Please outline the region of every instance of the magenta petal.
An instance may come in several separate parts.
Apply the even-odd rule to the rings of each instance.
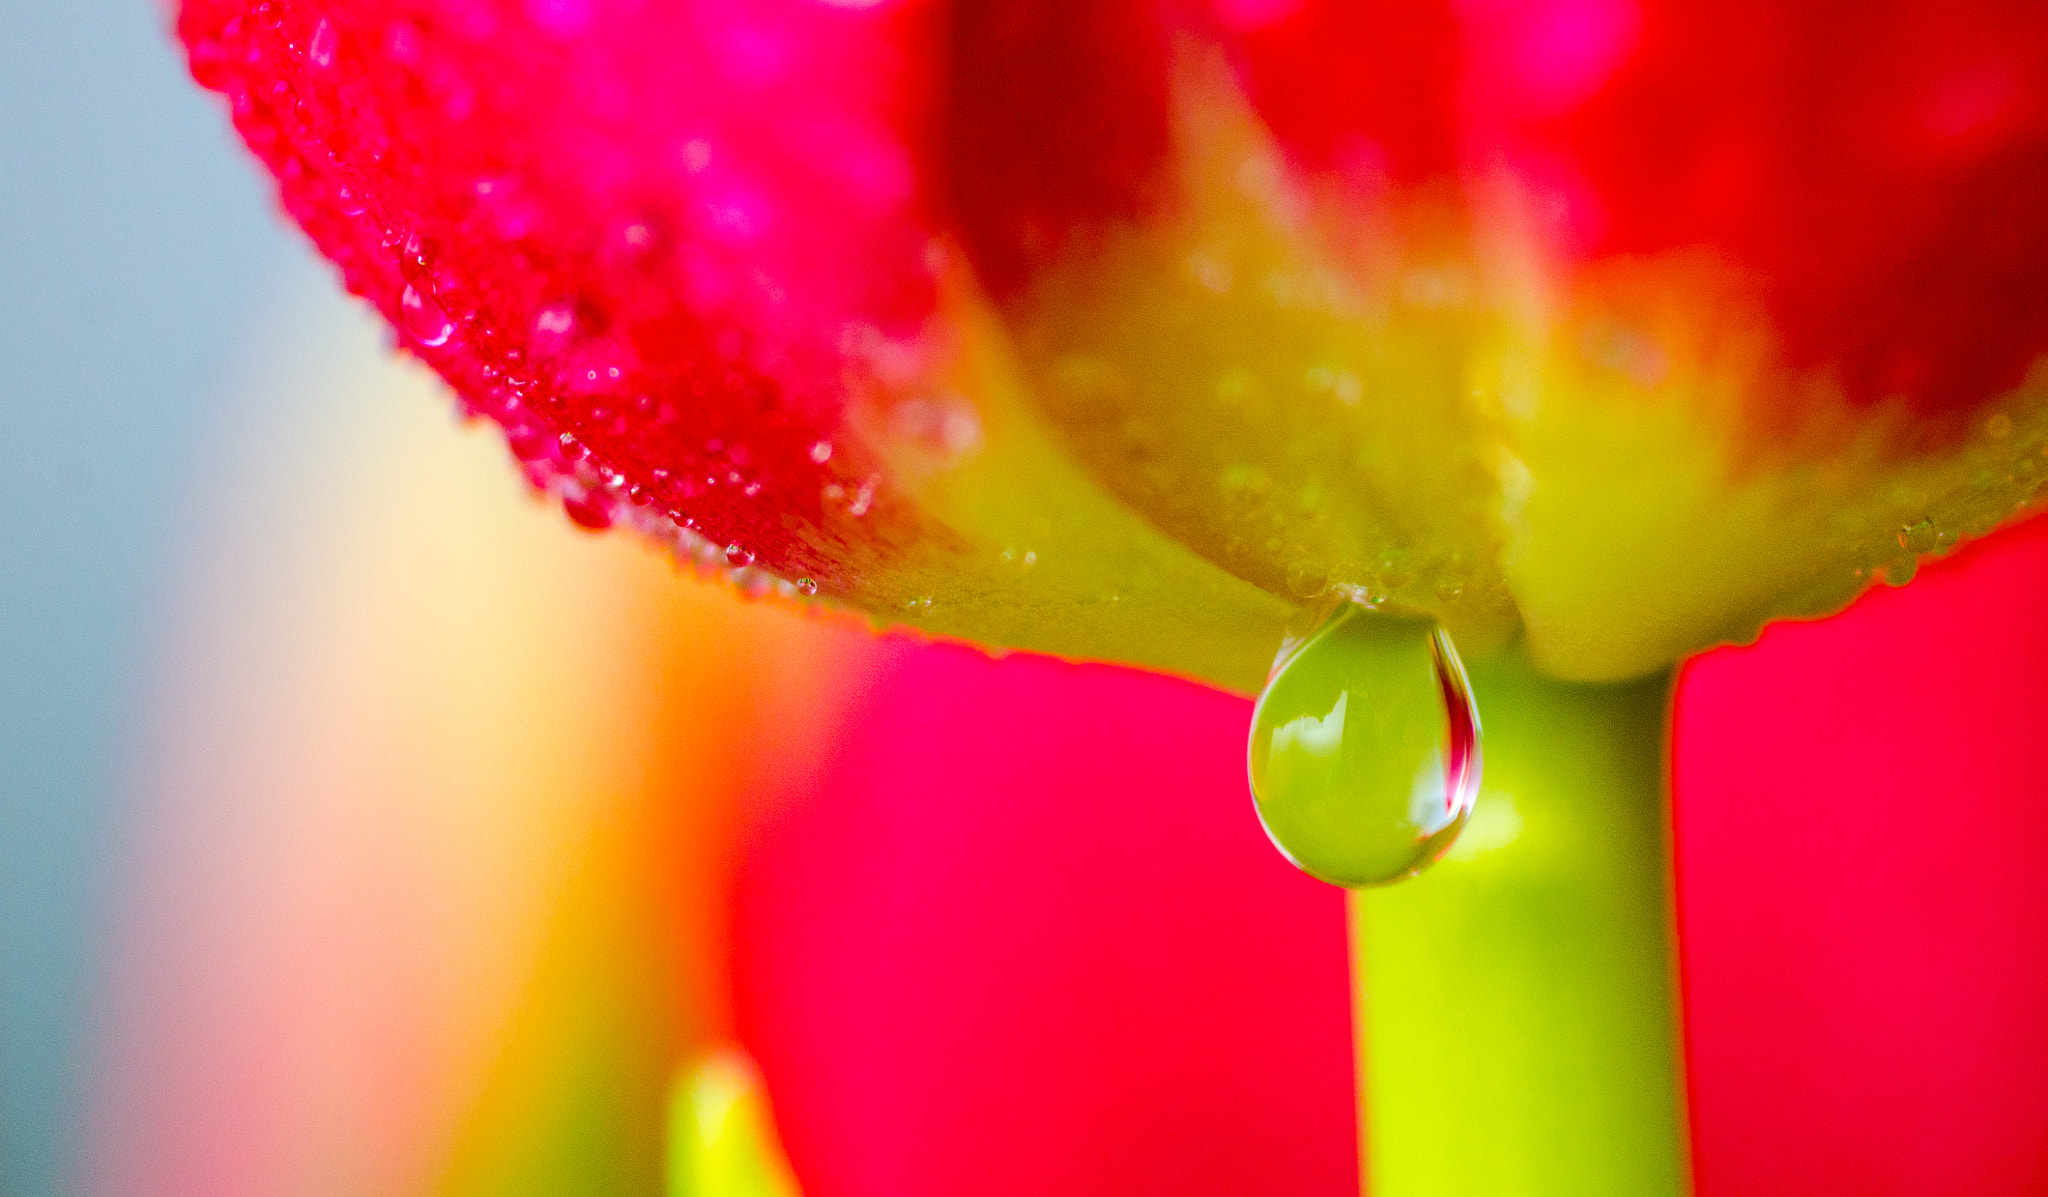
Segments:
[[[1336,1197],[1359,1191],[1342,895],[1292,871],[1260,835],[1242,775],[1246,702],[1159,677],[1017,657],[994,663],[966,651],[934,648],[906,656],[812,798],[763,831],[745,863],[737,903],[737,1002],[741,1031],[771,1084],[788,1151],[809,1197],[1062,1197],[1268,1193]]]
[[[1813,1197],[1911,1197],[1928,1194],[2033,1194],[2048,1184],[2048,853],[2048,626],[2039,603],[2048,590],[2048,520],[2036,520],[1927,570],[1911,588],[1878,590],[1832,621],[1774,626],[1755,647],[1709,654],[1688,669],[1676,713],[1680,901],[1698,1173],[1702,1195],[1797,1193]]]

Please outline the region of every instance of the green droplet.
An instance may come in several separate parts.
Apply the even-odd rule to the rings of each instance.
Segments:
[[[1262,822],[1275,845],[1304,872],[1332,883],[1354,887],[1388,883],[1417,874],[1447,851],[1471,813],[1481,774],[1479,722],[1467,679],[1447,633],[1435,622],[1387,616],[1348,606],[1323,625],[1278,666],[1255,710],[1249,753],[1251,787]]]
[[[1896,535],[1897,542],[1902,549],[1915,554],[1932,551],[1939,546],[1939,529],[1931,519],[1923,518],[1900,528]]]
[[[1329,588],[1329,574],[1327,569],[1319,563],[1312,561],[1298,561],[1288,568],[1286,576],[1287,585],[1292,593],[1304,599],[1313,599],[1324,593]]]

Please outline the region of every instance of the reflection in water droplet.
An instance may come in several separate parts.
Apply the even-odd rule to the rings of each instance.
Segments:
[[[400,302],[401,318],[405,328],[421,345],[431,348],[445,345],[453,333],[453,323],[437,301],[414,285],[408,285],[402,294]]]
[[[1466,676],[1446,631],[1432,621],[1397,618],[1346,606],[1279,663],[1255,709],[1249,752],[1250,780],[1259,815],[1273,843],[1304,872],[1335,884],[1355,887],[1395,882],[1418,873],[1447,851],[1472,812],[1481,776],[1480,725]]]

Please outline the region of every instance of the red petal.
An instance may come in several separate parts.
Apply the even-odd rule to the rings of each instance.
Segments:
[[[914,331],[933,309],[915,96],[927,82],[921,4],[867,9],[803,2],[628,6],[573,0],[516,3],[262,3],[192,0],[180,18],[197,77],[229,95],[238,128],[280,179],[284,203],[359,294],[367,296],[473,408],[499,420],[534,478],[561,491],[578,523],[598,527],[630,511],[646,523],[670,514],[738,564],[759,559],[789,576],[841,582],[851,554],[832,551],[843,530],[826,509],[836,496],[858,495],[871,467],[839,434],[846,401],[844,340],[858,330]]]
[[[1279,1193],[1332,1197],[1359,1192],[1342,893],[1295,873],[1265,842],[1244,789],[1241,742],[1246,703],[1169,679],[1019,656],[1000,661],[936,646],[905,656],[823,782],[757,835],[736,894],[736,999],[741,1032],[771,1084],[785,1141],[808,1197],[1008,1197]]]
[[[2048,586],[2048,520],[2036,519],[1928,568],[1912,587],[1876,590],[1834,620],[1773,626],[1754,647],[1707,654],[1687,668],[1674,713],[1676,825],[1697,1173],[1702,1194],[1797,1193],[1814,1197],[2041,1192],[2048,1174],[2048,904],[2040,873],[2048,855],[2048,743],[2040,724],[2048,702],[2048,628],[2038,598]]]
[[[1970,405],[2016,386],[2048,340],[2048,243],[2039,215],[2048,209],[2048,8],[2021,0],[1898,0],[1853,6],[1756,0],[1706,6],[1681,0],[1494,0],[1461,4],[1312,0],[1237,39],[1252,94],[1272,128],[1306,161],[1324,168],[1383,171],[1396,183],[1457,171],[1469,177],[1503,165],[1560,205],[1560,234],[1581,258],[1703,248],[1750,275],[1772,312],[1792,366],[1831,368],[1858,402],[1905,394],[1925,409]]]

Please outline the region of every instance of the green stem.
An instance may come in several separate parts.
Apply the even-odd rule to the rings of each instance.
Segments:
[[[1621,685],[1566,685],[1509,663],[1472,671],[1484,731],[1485,785],[1471,823],[1450,856],[1415,881],[1356,894],[1351,905],[1367,1189],[1375,1197],[1677,1197],[1690,1191],[1679,1046],[1664,775],[1669,676]]]

